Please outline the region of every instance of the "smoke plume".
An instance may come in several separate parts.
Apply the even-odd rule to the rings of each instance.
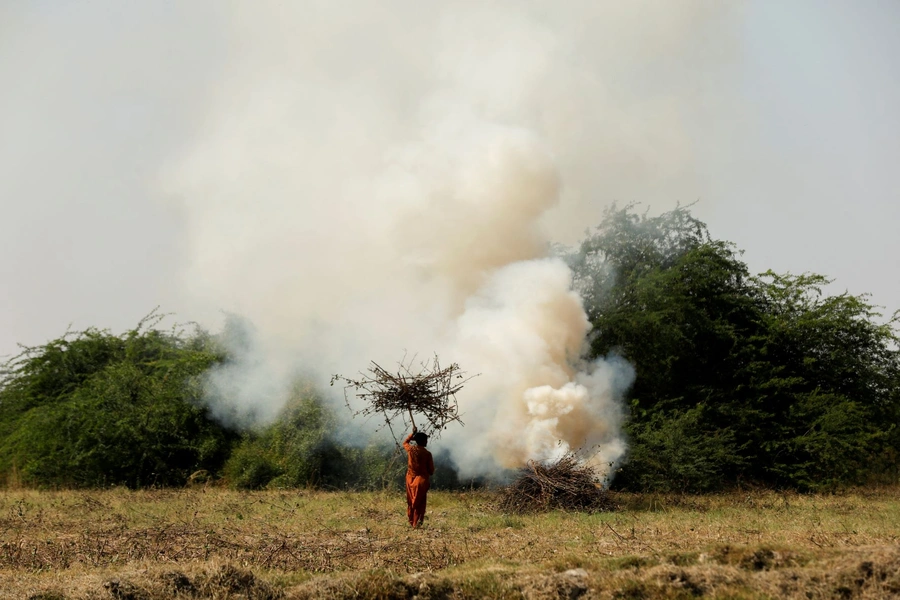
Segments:
[[[219,397],[235,414],[274,415],[284,396],[276,392],[299,370],[316,373],[323,384],[331,373],[355,374],[373,359],[386,366],[412,354],[456,362],[468,373],[481,373],[458,396],[466,427],[447,430],[441,440],[465,476],[487,474],[576,448],[589,449],[600,475],[623,456],[621,396],[634,378],[630,365],[615,357],[588,363],[583,360],[590,325],[566,264],[549,254],[550,240],[568,241],[591,225],[608,200],[633,197],[629,191],[652,170],[658,182],[684,178],[691,147],[683,123],[685,94],[675,93],[693,77],[669,57],[696,51],[696,39],[708,40],[718,29],[719,10],[703,2],[454,2],[441,5],[399,0],[388,2],[245,3],[234,8],[230,23],[232,58],[212,97],[202,132],[167,168],[163,183],[187,222],[189,258],[181,280],[198,313],[223,309],[248,317],[257,330],[251,358],[239,360],[240,370],[217,374]],[[668,88],[647,89],[652,74],[666,73]]]

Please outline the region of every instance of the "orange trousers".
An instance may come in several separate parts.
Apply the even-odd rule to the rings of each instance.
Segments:
[[[429,478],[418,476],[407,473],[406,479],[407,513],[410,525],[414,527],[421,525],[426,512],[427,492],[430,486]]]

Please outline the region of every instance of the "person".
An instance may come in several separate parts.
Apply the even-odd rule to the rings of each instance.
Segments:
[[[430,486],[430,478],[435,471],[432,455],[426,448],[428,439],[427,435],[413,426],[412,433],[403,441],[403,447],[408,455],[408,468],[406,476],[407,513],[410,525],[415,528],[422,525],[426,511],[427,493]],[[412,445],[409,441],[415,441],[416,445]]]

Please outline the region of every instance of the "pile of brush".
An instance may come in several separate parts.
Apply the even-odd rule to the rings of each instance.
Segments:
[[[556,461],[545,463],[530,461],[520,472],[519,476],[513,483],[502,490],[499,505],[500,510],[507,513],[520,514],[539,512],[559,509],[563,510],[597,512],[615,510],[615,504],[596,479],[596,473],[591,467],[580,462],[574,452],[569,452]]]
[[[409,416],[411,425],[415,426],[414,413],[420,414],[420,426],[430,430],[432,436],[436,436],[453,420],[462,424],[455,395],[471,377],[466,376],[455,362],[446,368],[441,367],[437,356],[430,360],[413,369],[413,361],[407,362],[401,361],[397,373],[390,372],[373,361],[366,373],[361,373],[359,378],[353,379],[338,375],[332,377],[332,386],[336,382],[344,383],[348,408],[352,410],[349,391],[363,402],[363,407],[353,414],[368,417],[380,415],[389,429],[394,421]]]

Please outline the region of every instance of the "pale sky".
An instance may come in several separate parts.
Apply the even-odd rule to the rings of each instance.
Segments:
[[[158,305],[185,321],[195,318],[180,283],[192,239],[180,207],[159,184],[160,177],[206,125],[209,111],[230,81],[231,67],[256,50],[234,33],[236,17],[216,2],[11,2],[0,2],[0,285],[0,356],[14,354],[17,343],[38,344],[62,334],[68,327],[104,326],[120,333]],[[753,271],[819,272],[836,279],[834,291],[867,292],[890,312],[900,307],[900,239],[895,230],[900,218],[900,35],[900,4],[894,0],[758,0],[744,3],[721,21],[698,28],[698,39],[645,70],[627,75],[629,95],[639,99],[643,89],[658,100],[677,87],[680,98],[678,121],[690,141],[690,155],[680,162],[677,176],[648,162],[639,185],[580,190],[583,230],[597,223],[589,220],[611,202],[645,202],[656,212],[699,199],[694,210],[717,238],[735,241]],[[353,41],[335,41],[332,60],[357,60],[365,71],[366,53],[345,56]],[[664,140],[650,129],[630,136],[651,148]],[[289,31],[290,16],[270,20]],[[417,48],[391,50],[415,56]],[[641,28],[641,19],[627,21],[629,27]],[[717,39],[706,46],[703,34]]]
[[[900,54],[900,4],[890,0],[857,2],[795,0],[753,3],[742,26],[743,62],[738,87],[746,110],[730,110],[715,126],[728,132],[729,145],[712,139],[699,163],[709,186],[697,208],[715,235],[731,240],[746,251],[745,258],[752,269],[796,272],[813,271],[835,278],[834,291],[867,292],[890,313],[900,308],[900,240],[896,229],[900,219],[900,68],[897,58]],[[698,123],[698,137],[702,138],[706,123]]]

